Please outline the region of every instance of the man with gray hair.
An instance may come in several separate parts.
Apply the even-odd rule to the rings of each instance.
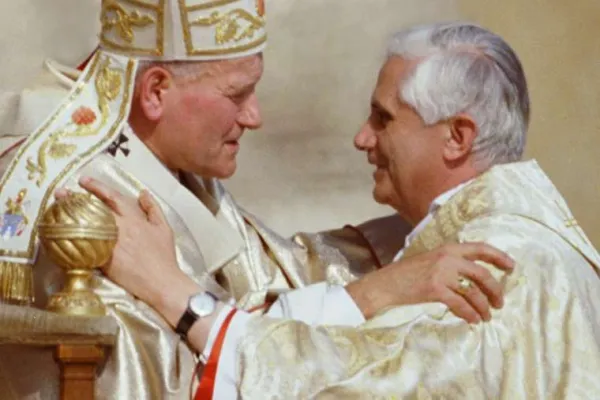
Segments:
[[[378,202],[389,204],[414,227],[397,259],[416,260],[427,252],[454,243],[486,242],[508,253],[516,262],[514,273],[508,275],[482,263],[503,284],[505,307],[494,311],[491,321],[473,326],[451,314],[443,303],[430,303],[387,308],[357,327],[345,322],[342,309],[334,325],[311,326],[307,321],[253,316],[203,296],[200,315],[187,335],[189,343],[208,359],[207,369],[216,373],[204,377],[196,398],[315,398],[599,398],[600,390],[596,372],[600,370],[600,257],[580,229],[560,194],[534,161],[521,161],[529,117],[528,89],[520,61],[507,43],[495,34],[466,22],[419,27],[398,33],[393,38],[371,100],[371,115],[355,138],[356,147],[367,153],[368,162],[376,167],[374,197]],[[120,245],[129,252],[117,252],[106,275],[150,304],[174,326],[186,309],[189,296],[204,290],[179,271],[170,244],[173,238],[159,208],[145,191],[139,200],[146,217],[141,216],[136,205],[93,179],[83,178],[81,184],[119,211]],[[310,286],[303,292],[291,292],[279,299],[267,313],[268,317],[280,316],[293,299],[298,302],[310,296]],[[473,283],[464,276],[457,277],[457,292],[448,293],[447,303],[473,291]],[[139,274],[137,265],[145,265],[145,275],[172,277],[159,283]],[[369,298],[373,293],[355,291],[351,282],[346,289],[356,298]],[[389,292],[398,282],[384,280],[378,291]],[[370,276],[386,274],[386,267]],[[484,301],[480,293],[472,301]]]

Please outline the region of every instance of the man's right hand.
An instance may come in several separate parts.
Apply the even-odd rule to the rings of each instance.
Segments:
[[[491,320],[490,307],[499,308],[503,307],[503,292],[500,284],[485,267],[478,265],[474,261],[482,261],[509,273],[514,269],[514,262],[506,253],[484,243],[463,243],[445,245],[437,249],[392,263],[377,271],[368,274],[361,279],[347,285],[346,289],[367,319],[383,309],[392,306],[436,302],[445,303],[455,315],[471,323]],[[460,286],[461,277],[472,284],[466,288]]]

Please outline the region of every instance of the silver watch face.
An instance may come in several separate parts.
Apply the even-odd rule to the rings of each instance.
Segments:
[[[194,312],[198,317],[202,318],[207,316],[213,313],[216,306],[216,301],[214,297],[208,293],[204,292],[193,296],[190,299],[189,306],[192,312]]]

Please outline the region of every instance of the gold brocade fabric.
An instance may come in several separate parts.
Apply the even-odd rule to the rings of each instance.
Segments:
[[[128,196],[137,196],[142,188],[148,188],[161,205],[174,232],[180,267],[203,287],[225,300],[232,297],[240,308],[248,309],[263,304],[269,295],[326,279],[338,283],[345,283],[354,277],[348,270],[348,263],[342,254],[324,243],[327,234],[315,235],[309,240],[297,242],[282,238],[265,227],[253,216],[239,209],[219,182],[184,175],[185,187],[168,172],[130,130],[123,131],[128,138],[129,154],[118,153],[113,157],[105,153],[98,156],[68,181],[68,185],[76,191],[78,175],[92,176]],[[196,360],[192,352],[155,311],[100,275],[96,278],[96,289],[119,328],[117,344],[100,374],[97,386],[97,399],[187,399],[196,382],[191,382]],[[3,347],[0,353],[0,367],[5,379],[0,379],[0,393],[17,393],[6,400],[38,395],[45,400],[57,399],[58,393],[57,368],[49,352],[15,347]],[[35,266],[36,307],[45,308],[48,295],[60,289],[62,282],[62,273],[41,251]],[[377,263],[366,253],[361,263],[371,268]]]
[[[344,284],[379,264],[374,255],[380,256],[376,249],[395,248],[404,241],[390,229],[389,234],[372,239],[368,233],[374,231],[372,223],[343,238],[331,232],[312,235],[299,235],[292,240],[282,238],[265,227],[253,216],[240,210],[218,182],[184,175],[184,186],[160,163],[126,126],[111,152],[98,155],[73,176],[68,177],[68,186],[77,190],[77,177],[81,174],[92,176],[126,195],[137,196],[141,189],[148,188],[159,202],[175,233],[177,254],[181,268],[201,285],[224,299],[233,298],[239,306],[246,309],[263,304],[269,295],[323,280]],[[93,329],[109,330],[118,327],[117,345],[100,372],[97,390],[97,399],[189,399],[190,388],[195,361],[192,353],[154,311],[99,275],[95,279],[96,290],[108,307],[108,322],[93,325]],[[75,82],[61,72],[50,68],[42,74],[41,78],[15,97],[13,106],[1,119],[3,130],[0,140],[0,172],[4,172],[15,155],[18,144],[39,126],[68,95],[68,90]],[[49,351],[3,346],[0,350],[0,399],[7,400],[28,398],[50,400],[58,398],[58,369]],[[41,249],[34,269],[36,308],[45,308],[49,294],[61,289],[63,272],[52,264]],[[22,318],[23,330],[28,330],[28,324],[51,333],[36,317],[38,310],[22,308],[23,312],[15,314],[0,302],[0,316],[13,315],[10,319],[0,319],[0,333],[15,332],[15,318]],[[48,169],[62,168],[59,163],[49,162]],[[68,320],[62,319],[61,329],[68,330]],[[81,325],[73,323],[73,331],[81,332]],[[361,243],[362,235],[369,239]],[[349,265],[347,257],[354,258]]]
[[[515,271],[510,276],[486,266],[503,283],[506,303],[502,309],[494,310],[491,322],[471,325],[454,316],[440,303],[398,307],[386,310],[357,329],[338,327],[311,327],[298,322],[257,317],[252,320],[248,334],[238,348],[238,375],[241,397],[249,399],[550,399],[600,399],[600,301],[599,256],[576,223],[559,193],[535,162],[524,162],[494,167],[462,190],[438,211],[432,220],[406,251],[405,258],[429,250],[444,243],[484,241],[505,251],[517,261]]]
[[[314,282],[326,281],[343,285],[349,282],[390,263],[398,252],[403,247],[405,238],[413,228],[402,220],[396,213],[389,216],[373,219],[356,226],[348,225],[340,229],[326,231],[313,234],[299,233],[294,236],[294,241],[307,249],[307,253],[311,260],[308,264],[312,266],[309,281]],[[336,263],[331,260],[340,259],[338,255],[331,252],[341,253],[343,262]],[[340,268],[340,264],[348,266]]]
[[[147,305],[135,299],[125,291],[99,274],[96,278],[96,292],[107,306],[108,314],[117,321],[119,332],[116,346],[100,374],[96,390],[98,399],[188,399],[195,360],[193,354],[159,315]],[[49,353],[39,350],[20,348],[3,348],[0,357],[5,375],[13,376],[9,381],[17,386],[10,390],[19,394],[18,398],[37,394],[43,399],[58,399],[57,367]],[[207,271],[200,252],[181,216],[160,197],[156,196],[176,234],[177,255],[181,268],[203,286],[225,299],[228,294],[215,283]],[[100,155],[84,168],[85,174],[96,177],[126,195],[137,195],[142,186],[130,177],[110,156]],[[35,266],[36,306],[44,308],[48,295],[59,289],[62,282],[62,272],[41,252]],[[8,370],[6,366],[19,360],[18,367]],[[76,188],[77,176],[71,179],[69,186]],[[0,387],[0,393],[11,393],[4,390]]]

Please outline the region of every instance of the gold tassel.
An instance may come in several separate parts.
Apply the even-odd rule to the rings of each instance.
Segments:
[[[0,263],[0,302],[2,302],[19,305],[31,305],[34,300],[33,273],[33,269],[31,264],[24,264],[4,261]]]

